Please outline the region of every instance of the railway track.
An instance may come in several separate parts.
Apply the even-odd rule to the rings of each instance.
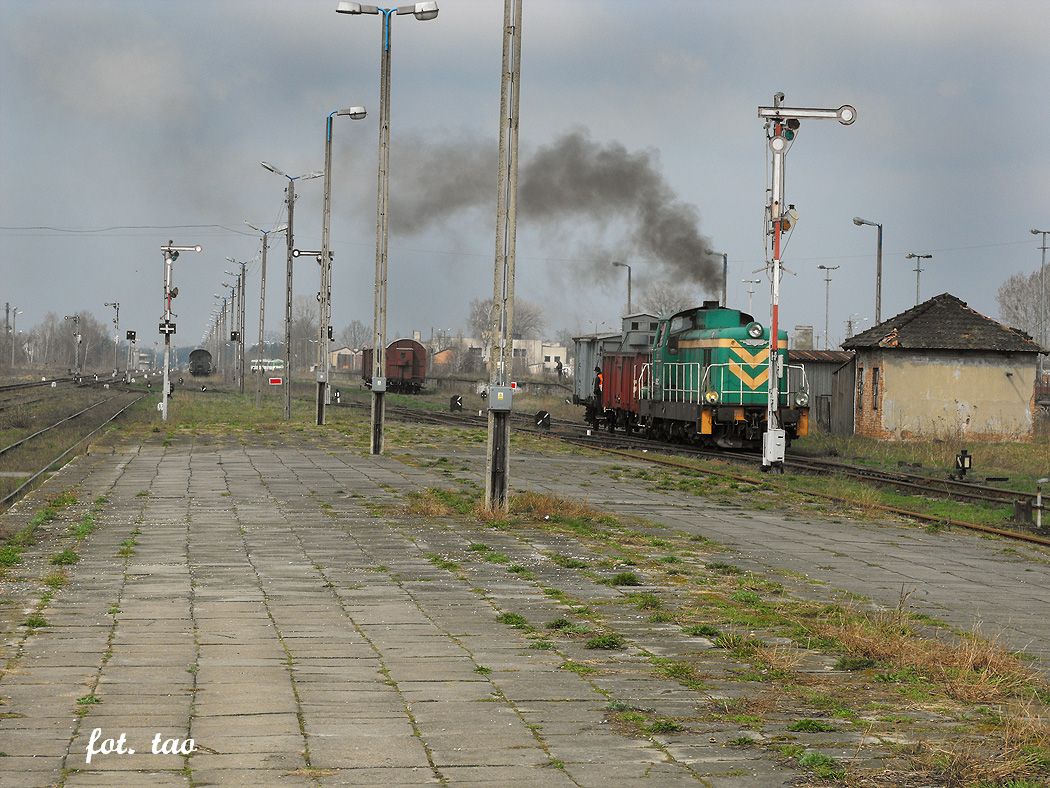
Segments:
[[[0,461],[5,469],[0,475],[3,493],[0,499],[0,508],[9,505],[55,465],[63,461],[85,441],[95,435],[147,395],[133,392],[120,391],[77,409],[72,413],[54,414],[49,417],[37,413],[37,419],[50,418],[50,422],[0,449]],[[45,403],[44,409],[53,402],[48,396],[37,400]],[[101,421],[94,421],[95,414],[101,414]],[[16,485],[13,489],[6,489],[12,482]],[[113,411],[113,402],[120,407]]]
[[[639,437],[593,431],[588,435],[581,435],[579,426],[553,421],[551,430],[539,429],[531,416],[515,412],[515,430],[552,438],[599,451],[646,462],[728,478],[753,484],[763,484],[849,505],[855,505],[854,501],[839,496],[809,491],[799,491],[788,484],[778,484],[779,476],[755,478],[712,469],[701,469],[674,459],[674,454],[686,458],[709,459],[745,463],[753,468],[759,462],[759,455],[742,452],[714,452],[671,444],[663,444]],[[845,463],[793,456],[785,465],[787,470],[820,475],[835,474],[883,487],[890,487],[926,497],[998,505],[1011,505],[1015,502],[1034,502],[1035,495],[1007,489],[900,472],[891,472]],[[1050,547],[1050,538],[1019,530],[989,526],[893,506],[869,504],[869,508],[932,524],[953,526]],[[388,416],[441,426],[480,427],[487,425],[486,418],[473,413],[430,411],[387,405]],[[366,407],[357,403],[343,403],[344,407]]]

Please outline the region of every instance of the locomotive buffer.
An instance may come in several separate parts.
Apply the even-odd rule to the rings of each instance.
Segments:
[[[782,234],[789,229],[796,216],[792,206],[790,212],[784,208],[784,166],[787,152],[790,148],[800,126],[800,119],[835,119],[845,126],[855,122],[857,110],[849,104],[836,109],[789,107],[780,106],[785,96],[781,91],[774,95],[774,106],[758,107],[758,118],[765,118],[768,143],[773,159],[770,198],[766,208],[767,232],[771,240],[771,260],[767,268],[771,277],[771,313],[769,337],[769,376],[766,431],[763,436],[762,449],[762,469],[782,473],[785,454],[786,434],[777,417],[779,402],[779,379],[784,365],[779,350],[779,297],[781,273]]]

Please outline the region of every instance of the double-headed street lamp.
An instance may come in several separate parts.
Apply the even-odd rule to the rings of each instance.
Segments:
[[[615,267],[624,267],[627,271],[627,313],[628,315],[632,314],[632,285],[631,281],[632,277],[631,265],[622,262],[615,261],[611,264]]]
[[[327,388],[329,377],[329,342],[331,335],[331,292],[332,258],[330,245],[331,190],[332,129],[334,116],[347,116],[354,120],[364,119],[367,114],[365,107],[356,106],[330,112],[326,118],[321,260],[321,276],[319,296],[320,310],[318,348],[318,362],[316,372],[317,389],[316,410],[316,425],[325,425],[325,407],[327,403]]]
[[[881,323],[881,298],[882,276],[883,229],[883,224],[858,217],[853,217],[853,223],[858,226],[872,226],[877,228],[876,283],[875,306],[875,324]]]
[[[258,347],[257,352],[261,360],[265,355],[263,351],[264,343],[265,305],[266,276],[267,264],[268,234],[287,231],[287,225],[282,225],[270,230],[264,230],[245,220],[245,224],[262,234],[262,247],[260,285],[259,319],[258,334]],[[263,377],[261,363],[256,378],[256,408],[261,407]]]
[[[387,257],[389,166],[391,21],[393,15],[413,14],[417,20],[427,21],[438,17],[438,6],[436,2],[421,2],[394,8],[384,8],[356,2],[342,2],[337,3],[336,13],[356,15],[365,14],[382,15],[381,62],[379,109],[379,156],[377,210],[377,228],[374,305],[371,435],[371,454],[381,454],[383,450],[383,438],[384,396],[386,388],[385,372],[387,284]]]
[[[916,268],[912,270],[916,271],[916,297],[915,305],[918,306],[920,302],[920,278],[922,270],[921,264],[921,260],[926,259],[932,259],[932,254],[924,254],[908,253],[905,259],[914,259],[916,262]]]
[[[287,228],[286,232],[287,244],[286,273],[285,336],[286,359],[285,400],[284,416],[287,421],[291,419],[292,361],[291,354],[292,304],[293,300],[293,269],[295,184],[296,180],[307,180],[323,176],[323,172],[317,171],[297,176],[290,176],[270,163],[264,161],[260,164],[270,172],[286,178],[288,182],[286,190]]]

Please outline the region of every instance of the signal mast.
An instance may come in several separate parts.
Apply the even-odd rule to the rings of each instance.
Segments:
[[[780,105],[784,98],[784,92],[776,92],[772,106],[759,106],[758,117],[764,119],[768,144],[772,154],[772,181],[766,210],[767,234],[771,239],[770,260],[767,265],[771,278],[771,310],[769,348],[769,369],[767,411],[767,425],[762,444],[762,470],[782,473],[785,454],[786,436],[778,418],[779,396],[779,382],[783,364],[779,349],[779,297],[781,273],[782,236],[798,217],[793,206],[784,207],[784,170],[786,154],[797,134],[801,119],[836,119],[843,125],[850,125],[856,120],[857,112],[852,105],[843,105],[836,109],[784,107]]]

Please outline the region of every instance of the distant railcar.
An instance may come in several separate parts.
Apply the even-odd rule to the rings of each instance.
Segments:
[[[189,370],[191,375],[197,377],[206,377],[211,375],[213,370],[211,353],[204,349],[196,349],[189,354]]]
[[[426,384],[427,354],[426,348],[417,341],[409,339],[399,339],[387,345],[385,370],[387,391],[402,393],[419,393]],[[362,376],[367,386],[371,388],[373,376],[373,352],[371,348],[367,348],[362,351]]]

